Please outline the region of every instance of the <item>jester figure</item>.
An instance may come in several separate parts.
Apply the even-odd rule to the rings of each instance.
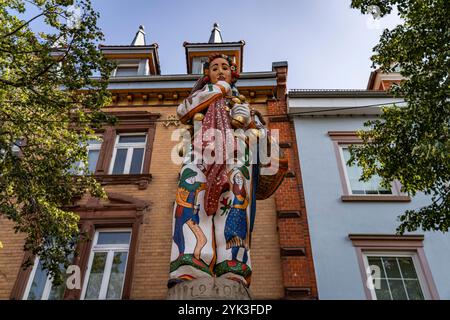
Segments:
[[[243,133],[253,132],[253,136],[269,138],[264,140],[274,144],[271,134],[265,127],[265,123],[260,113],[250,108],[245,97],[241,95],[235,85],[239,76],[234,59],[223,54],[215,53],[210,56],[204,67],[204,74],[196,83],[190,94],[177,109],[177,114],[180,120],[192,133],[189,143],[189,148],[184,148],[181,154],[184,160],[182,165],[174,210],[173,237],[169,281],[169,288],[180,282],[199,278],[222,277],[240,282],[246,286],[250,285],[252,271],[250,254],[251,238],[256,212],[256,200],[265,199],[274,193],[283,180],[287,167],[287,163],[278,148],[270,154],[271,160],[276,160],[279,165],[277,171],[268,176],[263,174],[265,164],[260,163],[258,153],[260,142],[256,142],[256,150],[252,145],[249,135]],[[197,156],[207,154],[213,146],[213,161]],[[212,142],[210,135],[211,130],[224,138]],[[240,152],[230,151],[230,146],[236,147]]]
[[[196,245],[194,249],[194,258],[198,260],[200,259],[200,254],[201,250],[206,243],[206,238],[203,232],[199,227],[199,218],[198,213],[199,207],[196,203],[196,199],[199,192],[205,189],[205,183],[195,182],[195,177],[198,173],[188,168],[182,172],[183,174],[180,179],[176,197],[175,220],[175,226],[173,235],[173,239],[178,248],[180,256],[184,255],[185,249],[185,239],[183,229],[184,225],[186,224],[195,236],[196,240]]]

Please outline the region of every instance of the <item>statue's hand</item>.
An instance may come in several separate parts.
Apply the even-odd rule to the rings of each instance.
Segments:
[[[225,90],[225,94],[223,95],[230,95],[231,93],[231,86],[228,82],[220,80],[216,84],[223,87]]]
[[[251,114],[250,109],[248,104],[235,104],[231,110],[230,113],[232,119],[237,121],[243,124],[239,127],[244,127],[248,125],[250,122],[251,118]]]

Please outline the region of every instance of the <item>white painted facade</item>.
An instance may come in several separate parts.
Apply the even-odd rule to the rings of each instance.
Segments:
[[[394,102],[398,103],[403,100],[392,98],[381,92],[375,93],[361,90],[349,91],[290,91],[289,96],[289,112],[294,120],[306,207],[308,218],[314,264],[318,288],[319,299],[373,299],[376,295],[366,285],[366,276],[361,265],[368,266],[367,255],[384,256],[383,264],[394,259],[400,264],[412,260],[417,274],[417,279],[402,278],[390,281],[393,285],[388,294],[396,294],[394,285],[399,284],[408,285],[413,283],[420,284],[424,299],[450,299],[450,235],[437,232],[428,232],[418,231],[413,234],[423,236],[423,240],[417,241],[424,248],[408,247],[401,247],[403,242],[394,236],[398,225],[397,217],[406,210],[418,208],[429,204],[429,198],[420,193],[408,202],[376,201],[343,201],[344,190],[339,168],[341,160],[336,152],[334,141],[328,132],[351,132],[363,128],[363,123],[379,114],[381,105]],[[382,251],[359,248],[354,244],[372,237],[372,243],[379,243],[378,238],[383,237],[389,239],[382,242],[389,244]],[[399,247],[391,246],[399,243]]]

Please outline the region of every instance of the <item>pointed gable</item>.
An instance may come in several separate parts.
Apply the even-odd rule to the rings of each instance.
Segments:
[[[213,29],[211,33],[210,38],[208,42],[209,43],[223,43],[223,38],[222,40],[221,32],[217,23],[214,23]]]
[[[144,26],[142,25],[140,25],[138,30],[131,44],[131,46],[145,46],[146,44]]]

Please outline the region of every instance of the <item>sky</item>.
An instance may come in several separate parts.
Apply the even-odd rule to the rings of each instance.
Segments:
[[[371,15],[362,15],[359,10],[350,8],[350,0],[229,0],[225,1],[181,0],[92,0],[93,6],[100,14],[99,26],[105,35],[105,45],[125,45],[130,44],[139,26],[144,24],[147,44],[155,43],[159,44],[159,55],[162,74],[186,74],[185,50],[182,42],[208,42],[214,22],[219,24],[224,42],[244,40],[244,72],[267,71],[272,70],[272,62],[281,61],[288,61],[288,89],[365,89],[371,70],[372,49],[377,43],[383,29],[395,26],[400,20],[395,14],[375,21]]]

